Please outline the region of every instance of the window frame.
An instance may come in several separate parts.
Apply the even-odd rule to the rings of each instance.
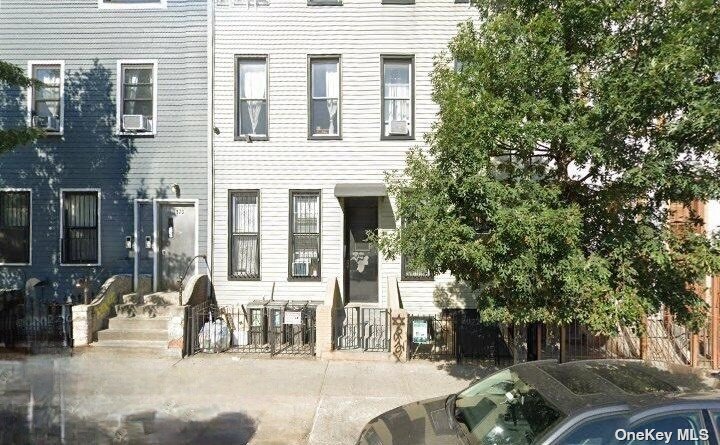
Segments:
[[[120,1],[118,2],[114,2],[103,0],[98,0],[98,9],[118,10],[135,9],[167,9],[167,0],[160,0],[154,1],[150,0],[142,2],[135,2],[129,3]]]
[[[138,137],[153,137],[157,135],[158,121],[158,59],[125,59],[117,61],[116,76],[116,134],[121,136]],[[134,65],[139,66],[148,65],[152,66],[153,84],[153,109],[152,130],[147,132],[131,132],[125,131],[122,127],[122,120],[124,100],[124,67]]]
[[[65,82],[65,65],[64,60],[32,60],[28,62],[27,77],[34,78],[34,69],[38,66],[51,66],[58,65],[60,72],[60,84],[59,117],[60,122],[59,131],[55,132],[46,132],[45,136],[64,136],[64,94],[65,90],[64,86]],[[31,128],[33,127],[32,121],[35,102],[35,86],[32,85],[27,88],[26,97],[27,95],[27,126]]]
[[[435,281],[435,277],[429,270],[427,276],[412,275],[408,274],[408,260],[406,254],[401,254],[401,281],[405,282],[426,281]]]
[[[416,118],[415,107],[415,55],[403,54],[381,54],[380,59],[380,75],[381,81],[380,85],[381,93],[380,109],[381,125],[380,132],[381,140],[415,140],[415,122]],[[408,62],[410,69],[410,74],[409,78],[410,84],[410,134],[405,136],[395,135],[385,135],[385,63],[388,62],[399,61]]]
[[[339,54],[315,54],[307,56],[307,96],[308,112],[307,116],[308,140],[342,140],[342,56]],[[336,61],[338,69],[338,91],[337,134],[329,135],[317,135],[313,133],[313,103],[312,88],[313,84],[312,69],[312,65],[314,61]]]
[[[96,267],[102,265],[102,194],[100,188],[62,188],[59,190],[60,196],[59,219],[59,265],[63,267]],[[78,192],[94,192],[97,196],[97,250],[98,254],[96,263],[66,263],[63,252],[64,245],[63,245],[65,225],[64,210],[65,193],[76,193]]]
[[[13,266],[32,266],[33,248],[33,196],[32,189],[28,188],[0,188],[0,194],[5,193],[15,193],[17,192],[28,193],[29,197],[29,210],[28,214],[29,218],[28,223],[29,227],[28,240],[28,262],[22,263],[12,262],[14,263],[0,261],[0,266],[6,267]]]
[[[269,72],[269,54],[235,54],[234,57],[234,112],[234,140],[239,141],[269,141],[270,115],[269,99],[270,95],[269,87],[270,83]],[[265,103],[267,128],[264,136],[249,135],[241,133],[241,122],[240,107],[242,99],[240,98],[239,71],[241,61],[258,61],[262,59],[265,63],[266,85]]]
[[[289,189],[289,196],[288,233],[288,281],[322,281],[322,189]],[[294,203],[293,198],[295,194],[309,194],[312,193],[318,195],[318,230],[317,234],[318,238],[318,273],[317,277],[310,276],[306,277],[297,277],[293,275],[292,270],[293,259],[294,253],[293,249],[294,221]]]
[[[228,241],[227,276],[229,281],[261,281],[261,230],[261,194],[260,189],[228,189]],[[235,234],[232,213],[233,209],[232,204],[233,195],[238,194],[249,194],[254,193],[257,198],[257,232],[241,232],[245,234],[257,233],[257,259],[256,263],[258,272],[256,276],[241,277],[233,275],[232,266],[232,258],[233,254],[232,245],[232,239]]]

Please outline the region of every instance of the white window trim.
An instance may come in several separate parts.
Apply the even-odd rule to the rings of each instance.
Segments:
[[[32,60],[28,62],[27,77],[33,78],[33,67],[37,65],[60,65],[60,131],[56,132],[48,133],[48,136],[64,136],[64,94],[65,72],[65,67],[64,60]],[[34,103],[34,88],[32,85],[27,88],[27,126],[32,128],[32,115]]]
[[[117,61],[116,76],[116,127],[115,131],[117,135],[139,137],[155,136],[157,134],[158,120],[157,106],[158,88],[158,61],[155,59],[127,59]],[[153,119],[151,132],[141,133],[126,132],[122,131],[123,82],[123,76],[122,67],[125,65],[153,65]]]
[[[107,2],[103,0],[98,0],[98,8],[101,9],[167,9],[167,0],[151,1],[136,3],[111,2]]]
[[[60,193],[59,222],[59,265],[65,267],[78,267],[101,266],[102,260],[102,252],[101,248],[102,242],[102,207],[101,209],[102,196],[100,188],[61,188],[59,192]],[[97,263],[88,263],[84,264],[80,263],[64,263],[63,260],[62,243],[64,231],[64,220],[63,216],[64,200],[64,194],[67,192],[93,192],[97,193],[98,201],[98,233],[97,237],[98,251],[98,259]]]
[[[33,213],[33,202],[32,204],[33,196],[32,189],[28,188],[0,188],[0,192],[29,192],[30,199],[29,202],[29,262],[25,263],[6,263],[0,262],[0,266],[32,266],[33,250],[33,245],[32,241],[33,237],[33,228],[32,219]]]

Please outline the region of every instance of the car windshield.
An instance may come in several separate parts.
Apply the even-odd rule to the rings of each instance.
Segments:
[[[530,444],[564,415],[545,400],[537,390],[521,379],[519,375],[511,369],[499,372],[471,386],[459,394],[455,402],[455,416],[458,421],[466,425],[472,435],[482,445],[511,444]]]

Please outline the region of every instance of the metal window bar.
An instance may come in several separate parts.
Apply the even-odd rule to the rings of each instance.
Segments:
[[[98,259],[98,194],[94,192],[66,192],[64,196],[63,223],[64,230],[63,245],[63,263],[95,263]]]
[[[19,191],[17,192],[0,192],[0,262],[15,263],[25,263],[29,262],[30,252],[30,192],[26,191]]]

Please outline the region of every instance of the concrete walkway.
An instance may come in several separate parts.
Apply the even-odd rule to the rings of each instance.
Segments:
[[[455,392],[467,386],[470,381],[493,371],[488,368],[422,361],[405,364],[363,361],[328,361],[307,359],[251,358],[235,354],[200,355],[182,360],[136,355],[87,352],[70,357],[46,356],[4,361],[0,355],[0,443],[44,440],[71,443],[117,443],[298,444],[337,445],[354,443],[363,425],[373,417],[396,406],[416,400]]]

